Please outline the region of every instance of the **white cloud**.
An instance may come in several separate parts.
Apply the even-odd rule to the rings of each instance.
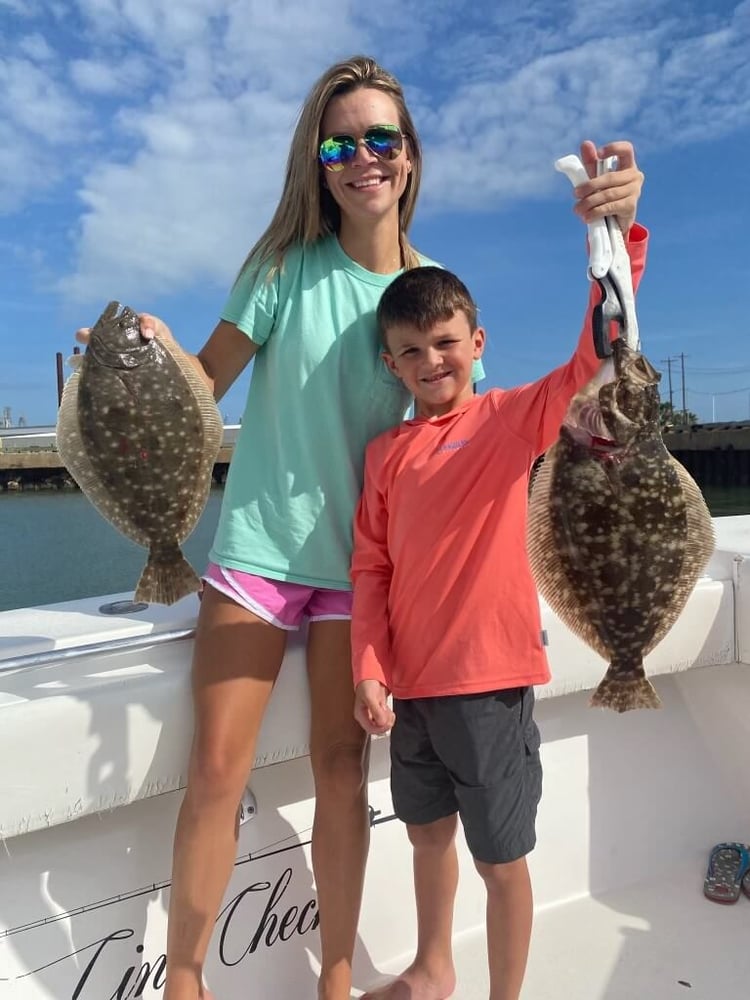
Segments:
[[[750,48],[750,3],[743,3],[737,8],[733,17],[723,26],[698,36],[677,38],[665,50],[657,83],[656,100],[643,105],[640,124],[649,139],[678,147],[694,142],[703,142],[746,127],[750,121],[750,75],[748,71],[748,52]]]
[[[305,91],[317,73],[340,54],[332,51],[331,36],[351,42],[347,54],[364,35],[336,0],[318,4],[313,12],[300,1],[278,5],[240,2],[189,4],[177,18],[172,4],[129,2],[122,10],[128,26],[153,42],[158,32],[160,53],[167,53],[162,86],[144,103],[133,103],[121,109],[114,124],[121,146],[133,151],[115,162],[99,162],[88,171],[78,192],[84,208],[77,231],[77,268],[61,282],[65,295],[76,300],[101,299],[104,290],[113,288],[121,299],[142,298],[207,280],[224,287],[269,219],[279,195],[291,132]],[[94,33],[112,31],[113,4],[85,2]],[[82,83],[80,66],[75,69],[77,83]],[[88,66],[82,80],[91,81]]]
[[[128,165],[105,164],[92,170],[80,195],[86,207],[81,224],[77,273],[65,281],[65,291],[75,299],[99,298],[113,285],[119,298],[130,299],[178,289],[202,281],[226,285],[272,211],[280,189],[291,108],[272,126],[259,122],[241,102],[232,106],[206,101],[184,109],[180,119],[156,114],[136,123],[147,144]],[[261,138],[254,150],[246,132]]]
[[[5,120],[17,128],[37,136],[47,144],[66,142],[79,133],[86,115],[59,81],[44,67],[39,67],[29,60],[17,58],[0,60],[0,112]]]
[[[426,201],[431,205],[480,208],[514,198],[541,196],[559,181],[550,169],[552,160],[563,153],[577,151],[578,141],[588,137],[600,142],[618,138],[623,123],[633,120],[651,88],[656,68],[654,52],[634,49],[630,39],[609,41],[605,53],[598,42],[588,42],[576,49],[539,57],[508,78],[463,85],[430,115],[425,133]]]
[[[18,52],[36,62],[47,62],[53,59],[55,54],[54,51],[45,38],[39,33],[34,33],[25,36],[20,39],[17,48]]]
[[[67,162],[61,151],[79,141],[88,119],[85,110],[79,106],[56,75],[55,65],[49,65],[41,41],[35,36],[26,36],[26,40],[34,39],[33,44],[24,46],[26,51],[33,50],[36,59],[44,55],[41,64],[21,56],[0,56],[0,175],[4,179],[0,189],[0,211],[10,211],[55,185],[65,173]]]
[[[70,78],[77,89],[85,94],[100,96],[131,96],[144,91],[152,81],[154,72],[151,64],[144,56],[133,54],[114,62],[103,59],[73,59],[68,67]]]
[[[54,183],[59,175],[54,169],[54,162],[40,154],[28,137],[20,135],[5,122],[0,121],[0,175],[3,179],[0,189],[0,212],[5,211],[9,212],[39,190]]]
[[[461,60],[461,77],[455,89],[438,100],[421,91],[420,117],[426,151],[426,174],[423,204],[433,212],[453,208],[493,208],[509,199],[542,197],[560,182],[549,169],[551,160],[565,151],[575,152],[580,139],[591,138],[598,142],[625,137],[635,139],[637,150],[675,148],[747,127],[750,122],[750,75],[746,71],[750,37],[750,3],[746,2],[722,22],[715,13],[695,23],[684,17],[678,22],[667,15],[667,5],[641,2],[627,6],[627,18],[618,19],[607,0],[584,0],[576,5],[575,20],[550,35],[544,5],[536,4],[496,24],[497,32],[463,36],[462,51],[476,54],[473,63]],[[441,67],[447,72],[448,62],[445,56]]]
[[[21,17],[30,18],[34,16],[37,10],[37,6],[29,0],[0,0],[0,9],[5,8],[15,15]]]

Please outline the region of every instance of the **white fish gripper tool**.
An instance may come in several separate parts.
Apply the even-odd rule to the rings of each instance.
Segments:
[[[619,335],[632,350],[640,350],[640,344],[629,256],[619,224],[613,215],[588,223],[589,249],[588,277],[599,285],[602,297],[593,312],[592,320],[594,343],[597,356],[604,359],[612,355],[610,329],[614,322],[619,328]],[[555,169],[566,175],[575,188],[589,180],[588,174],[579,157],[571,153],[555,161]],[[597,171],[599,175],[616,168],[616,156],[598,161]]]

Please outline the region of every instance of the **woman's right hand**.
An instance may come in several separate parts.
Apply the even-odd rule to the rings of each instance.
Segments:
[[[175,340],[168,326],[159,318],[150,314],[139,314],[140,324],[140,330],[143,337],[147,339],[153,338]],[[85,327],[77,330],[75,334],[75,339],[82,345],[87,346],[90,338],[90,327]]]
[[[222,320],[217,325],[206,343],[196,355],[184,352],[217,400],[221,398],[260,347],[233,324]],[[175,341],[170,329],[161,319],[150,314],[139,314],[142,335],[149,339],[154,338]],[[80,328],[75,335],[77,341],[83,345],[88,345],[91,328]]]

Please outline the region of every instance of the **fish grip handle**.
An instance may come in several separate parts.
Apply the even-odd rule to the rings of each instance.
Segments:
[[[613,322],[617,323],[622,331],[625,321],[621,299],[615,278],[616,266],[615,245],[611,228],[612,220],[600,219],[588,224],[589,250],[589,261],[587,272],[589,280],[596,281],[601,291],[601,300],[594,308],[592,314],[592,331],[594,347],[597,358],[604,360],[612,356],[610,329]],[[588,180],[588,173],[577,155],[569,155],[555,160],[555,169],[564,174],[575,187]],[[597,171],[599,175],[617,167],[617,157],[609,157],[597,163]]]
[[[622,317],[618,298],[613,298],[613,289],[611,283],[602,279],[595,279],[601,291],[601,300],[592,310],[592,332],[595,351],[597,358],[604,360],[612,356],[613,351],[610,333],[610,326],[612,322],[620,322]]]

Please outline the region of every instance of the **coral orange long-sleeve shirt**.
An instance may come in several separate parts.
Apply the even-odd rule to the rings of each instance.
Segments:
[[[375,678],[401,699],[473,693],[548,682],[550,675],[542,637],[539,603],[526,552],[527,485],[534,460],[554,443],[572,396],[592,378],[600,365],[593,348],[591,312],[600,295],[594,284],[582,332],[573,358],[538,381],[509,390],[493,389],[438,418],[408,420],[374,439],[367,448],[364,487],[355,518],[352,575],[354,590],[352,633],[354,683]],[[638,285],[645,266],[647,233],[641,226],[632,227],[628,242],[634,286]]]

